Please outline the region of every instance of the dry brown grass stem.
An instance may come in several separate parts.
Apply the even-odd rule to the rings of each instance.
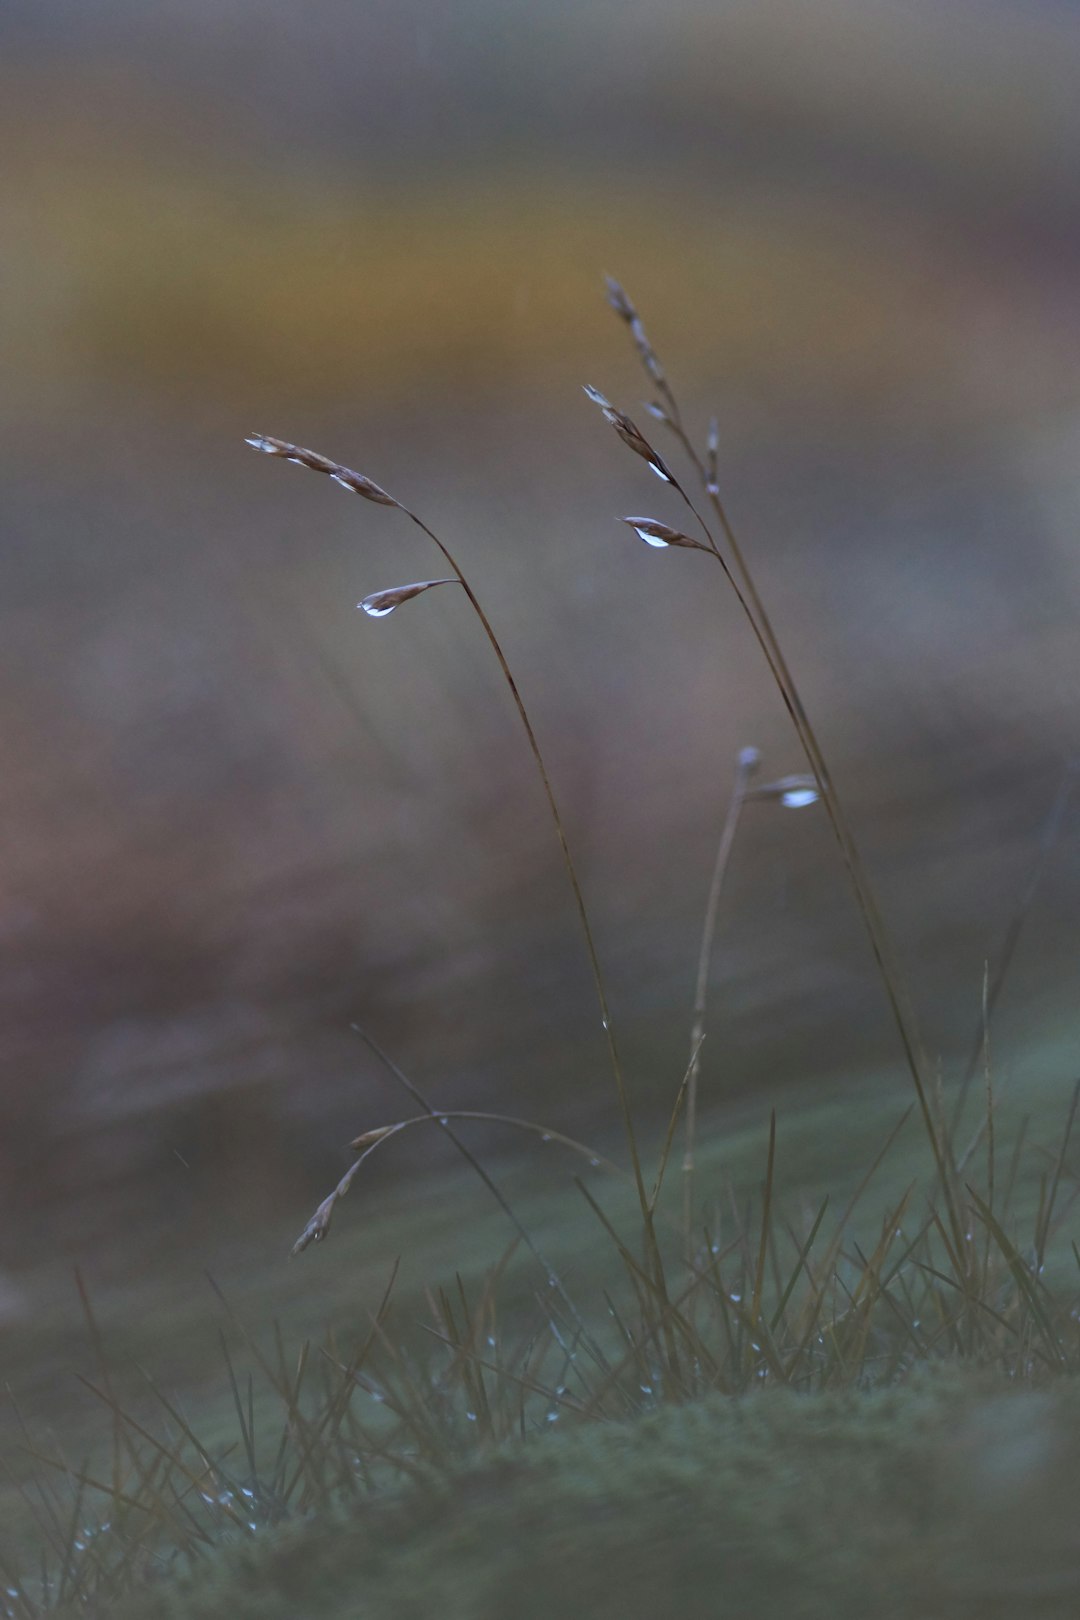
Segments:
[[[694,1219],[694,1184],[698,1091],[701,1049],[705,1038],[708,995],[714,942],[722,887],[750,782],[761,762],[757,749],[743,748],[738,755],[733,786],[716,854],[707,900],[697,967],[686,1094],[686,1113],[683,1194],[684,1235],[688,1254],[692,1238]]]
[[[585,900],[554,789],[534,727],[501,643],[467,576],[445,543],[418,515],[365,476],[312,450],[267,435],[254,435],[246,441],[261,452],[329,476],[337,485],[370,501],[399,509],[434,545],[461,586],[492,649],[516,709],[543,788],[571,889],[592,975],[643,1223],[643,1235],[658,1288],[665,1288],[663,1262],[655,1231],[626,1084],[603,974]],[[299,1245],[306,1247],[312,1236]]]
[[[627,325],[642,364],[659,391],[661,402],[650,408],[650,414],[668,428],[683,449],[703,487],[731,559],[730,567],[710,529],[679,480],[665,467],[671,485],[700,524],[750,626],[791,719],[820,792],[852,886],[914,1089],[945,1201],[955,1243],[963,1245],[963,1223],[945,1157],[939,1126],[933,1115],[921,1043],[902,974],[870,880],[822,748],[721,497],[715,472],[716,432],[711,428],[706,460],[702,458],[685,427],[678,401],[647,337],[639,315],[621,285],[608,278],[608,297],[613,310]],[[644,448],[630,447],[647,459],[648,440]],[[606,417],[615,410],[604,401]]]

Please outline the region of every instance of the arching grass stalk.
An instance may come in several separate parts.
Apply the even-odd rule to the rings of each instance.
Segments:
[[[402,512],[435,546],[451,572],[452,578],[421,581],[374,593],[358,604],[370,617],[386,617],[404,603],[439,585],[460,584],[493,652],[516,709],[542,784],[571,889],[588,957],[642,1216],[646,1246],[658,1290],[665,1291],[663,1264],[655,1232],[606,986],[582,889],[547,766],[523,698],[498,637],[469,580],[446,544],[418,515],[364,475],[309,449],[267,435],[254,435],[246,441],[255,449],[328,476],[343,488],[370,501]]]
[[[585,390],[626,445],[646,462],[661,481],[669,484],[694,516],[704,535],[704,544],[651,519],[625,519],[646,543],[659,548],[673,545],[707,552],[720,564],[757,641],[791,719],[816,782],[851,881],[914,1089],[942,1189],[958,1255],[966,1252],[954,1178],[931,1104],[921,1044],[896,956],[867,873],[819,741],[720,495],[717,466],[719,438],[715,420],[710,426],[705,457],[701,456],[686,430],[678,402],[636,310],[623,288],[609,277],[607,299],[629,330],[640,360],[660,396],[645,407],[651,417],[666,427],[684,450],[704,490],[731,560],[725,558],[710,528],[683,485],[635,424],[592,386]]]

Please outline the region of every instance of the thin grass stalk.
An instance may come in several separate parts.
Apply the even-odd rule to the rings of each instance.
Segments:
[[[924,1059],[902,976],[876,898],[819,741],[721,497],[714,466],[707,468],[682,424],[679,406],[641,325],[640,318],[622,288],[608,278],[609,300],[618,315],[628,324],[644,367],[662,394],[668,409],[659,416],[676,436],[699,477],[731,554],[737,580],[729,569],[706,524],[680,483],[664,467],[664,474],[705,531],[711,551],[731,583],[792,720],[818,787],[850,878],[908,1068],[952,1223],[959,1234],[962,1224],[944,1162],[923,1073]],[[715,445],[710,442],[710,462],[715,463]]]
[[[571,888],[591,970],[642,1217],[644,1241],[658,1288],[666,1290],[663,1261],[649,1204],[633,1118],[603,974],[582,889],[565,830],[565,826],[543,754],[530,717],[503,648],[467,576],[445,543],[418,515],[367,478],[323,456],[287,442],[258,435],[247,440],[254,448],[330,476],[335,482],[377,504],[396,507],[433,543],[461,586],[495,656],[514,703],[538,771]],[[428,586],[424,585],[382,594],[387,604],[381,611],[391,612],[398,601]]]
[[[976,1031],[957,1095],[951,1125],[955,1133],[971,1083],[983,1055],[986,1029],[995,1012],[1026,922],[1060,837],[1066,811],[1080,775],[1080,759],[1070,758],[1064,765],[1056,794],[1041,830],[1032,864],[1008,925],[998,960],[988,991],[984,988],[984,1004],[980,1028]]]
[[[604,978],[584,896],[547,765],[528,712],[504,650],[469,581],[447,546],[421,518],[404,506],[402,511],[435,545],[459,581],[493,651],[516,708],[541,781],[574,900],[593,980],[644,1225],[644,1234],[659,1285],[663,1286],[663,1265],[650,1211],[639,1149]]]
[[[439,1126],[490,1192],[521,1238],[525,1246],[541,1266],[549,1283],[553,1285],[583,1336],[583,1341],[602,1370],[606,1364],[602,1350],[587,1329],[578,1309],[554,1267],[547,1260],[505,1196],[477,1158],[450,1126],[441,1124],[443,1117],[395,1062],[361,1026],[353,1023],[352,1028],[395,1081]],[[304,1243],[306,1231],[299,1242]]]
[[[686,1099],[685,1149],[683,1163],[683,1215],[686,1252],[690,1254],[694,1217],[694,1187],[698,1091],[701,1048],[705,1038],[708,994],[720,897],[745,799],[747,787],[760,762],[757,750],[743,748],[738,755],[733,786],[715,858],[707,899],[697,966]]]

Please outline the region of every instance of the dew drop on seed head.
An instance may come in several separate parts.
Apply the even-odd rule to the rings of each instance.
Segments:
[[[350,493],[358,493],[353,483],[340,474],[336,473],[331,473],[331,479]]]
[[[655,462],[649,460],[648,464],[652,470],[660,480],[666,483],[670,483],[671,479],[667,472]]]
[[[781,796],[781,803],[784,807],[795,809],[809,806],[815,804],[820,796],[815,788],[806,787],[787,790]]]
[[[389,606],[380,606],[367,602],[362,602],[358,605],[368,616],[379,619],[388,616],[395,610],[396,604]]]
[[[635,531],[641,540],[648,546],[659,549],[667,549],[669,545],[668,541],[654,534],[649,533],[642,528],[636,528]]]
[[[547,1132],[543,1132],[541,1136],[541,1141],[544,1143],[550,1143],[552,1139],[551,1134]]]
[[[447,1116],[439,1116],[439,1124],[444,1127],[448,1126],[449,1120]]]

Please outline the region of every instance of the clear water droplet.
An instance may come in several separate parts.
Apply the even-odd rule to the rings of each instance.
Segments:
[[[663,468],[653,461],[649,461],[648,464],[657,477],[662,481],[666,483],[671,483],[671,478]]]
[[[331,479],[350,493],[358,493],[354,484],[339,473],[331,473]]]
[[[647,545],[653,548],[660,549],[666,549],[670,546],[668,541],[656,535],[649,533],[641,528],[635,528],[635,531],[641,540]]]
[[[547,1414],[546,1420],[549,1424],[557,1422],[559,1418],[559,1413],[556,1411],[552,1411]]]
[[[639,1387],[642,1394],[650,1396],[654,1393],[652,1385],[642,1384]]]
[[[741,1293],[736,1292],[732,1292],[729,1296],[730,1301],[734,1303],[740,1303],[742,1299]]]
[[[394,611],[397,604],[386,606],[378,606],[364,601],[357,605],[364,611],[367,616],[378,619],[388,616]]]
[[[541,1136],[541,1141],[544,1143],[550,1143],[552,1139],[551,1133],[545,1132]]]
[[[439,1116],[439,1121],[440,1125],[444,1127],[448,1126],[449,1122],[448,1116]]]
[[[784,807],[794,809],[806,807],[818,803],[819,795],[816,788],[806,787],[786,790],[781,796],[781,803]]]
[[[599,1167],[601,1161],[599,1157],[591,1156],[589,1162],[592,1167]]]
[[[477,1416],[475,1412],[467,1410],[465,1414],[467,1421],[475,1423],[477,1420]]]

